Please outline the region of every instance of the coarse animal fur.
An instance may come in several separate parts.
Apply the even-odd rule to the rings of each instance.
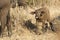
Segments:
[[[1,29],[1,33],[0,33],[3,37],[4,30],[7,25],[8,35],[11,36],[11,29],[10,16],[10,6],[11,8],[10,1],[12,0],[0,0],[0,17]]]
[[[36,23],[37,27],[41,21],[42,23],[42,28],[44,31],[48,29],[46,28],[52,29],[50,30],[54,31],[52,21],[51,23],[50,17],[50,13],[48,8],[44,7],[43,7],[39,9],[38,9],[33,12],[31,12],[31,14],[35,14]],[[50,25],[49,26],[51,27],[48,27],[48,21]]]

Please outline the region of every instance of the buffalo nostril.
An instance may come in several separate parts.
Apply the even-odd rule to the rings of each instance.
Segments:
[[[41,14],[40,16],[42,16]]]
[[[37,19],[39,17],[34,17]]]

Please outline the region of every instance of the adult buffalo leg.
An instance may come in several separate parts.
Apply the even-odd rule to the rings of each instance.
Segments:
[[[10,23],[9,13],[8,12],[10,8],[8,7],[10,6],[5,6],[7,7],[3,7],[1,10],[1,28],[2,36],[6,25],[6,21],[7,23],[8,35],[12,34],[10,32],[11,28]],[[7,17],[7,15],[8,15],[8,16]]]
[[[8,10],[6,8],[2,8],[1,11],[1,32],[2,34],[1,35],[3,36],[4,31],[6,24],[5,26],[6,22],[6,19]]]
[[[11,36],[12,32],[11,25],[10,13],[10,11],[8,11],[7,20],[7,26],[8,32],[8,36]]]

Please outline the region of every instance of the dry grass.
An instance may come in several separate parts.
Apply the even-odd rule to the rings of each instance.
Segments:
[[[11,13],[11,22],[12,22],[12,36],[10,37],[7,36],[7,34],[5,34],[5,36],[3,38],[0,38],[0,40],[59,40],[59,37],[60,37],[60,32],[59,31],[60,31],[59,25],[60,26],[60,21],[59,21],[60,19],[57,19],[53,22],[54,23],[54,27],[56,28],[56,32],[52,32],[51,30],[48,30],[47,32],[41,34],[41,35],[35,34],[35,32],[32,29],[29,29],[27,27],[23,25],[25,21],[27,21],[27,20],[31,20],[32,23],[35,24],[36,23],[35,17],[34,17],[35,15],[31,15],[31,14],[29,14],[30,12],[33,11],[41,7],[40,5],[38,7],[32,7],[32,8],[28,7],[26,9],[23,9],[23,7],[22,8],[16,7],[16,8],[11,8],[10,10],[12,11],[10,13]],[[52,14],[53,13],[54,16],[54,13],[55,13],[55,16],[57,13],[60,13],[59,11],[60,9],[59,9],[59,5],[57,6],[58,2],[57,3],[56,5],[54,5],[55,0],[51,2],[51,4],[47,4],[47,6],[50,9],[50,12]],[[47,3],[49,3],[50,1],[48,0],[48,2]],[[52,17],[51,19],[53,19]],[[52,5],[51,5],[52,4]],[[41,31],[41,30],[40,31]]]

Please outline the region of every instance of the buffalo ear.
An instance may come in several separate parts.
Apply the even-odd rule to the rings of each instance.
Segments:
[[[35,12],[31,12],[32,13],[29,13],[33,15],[37,13]]]

